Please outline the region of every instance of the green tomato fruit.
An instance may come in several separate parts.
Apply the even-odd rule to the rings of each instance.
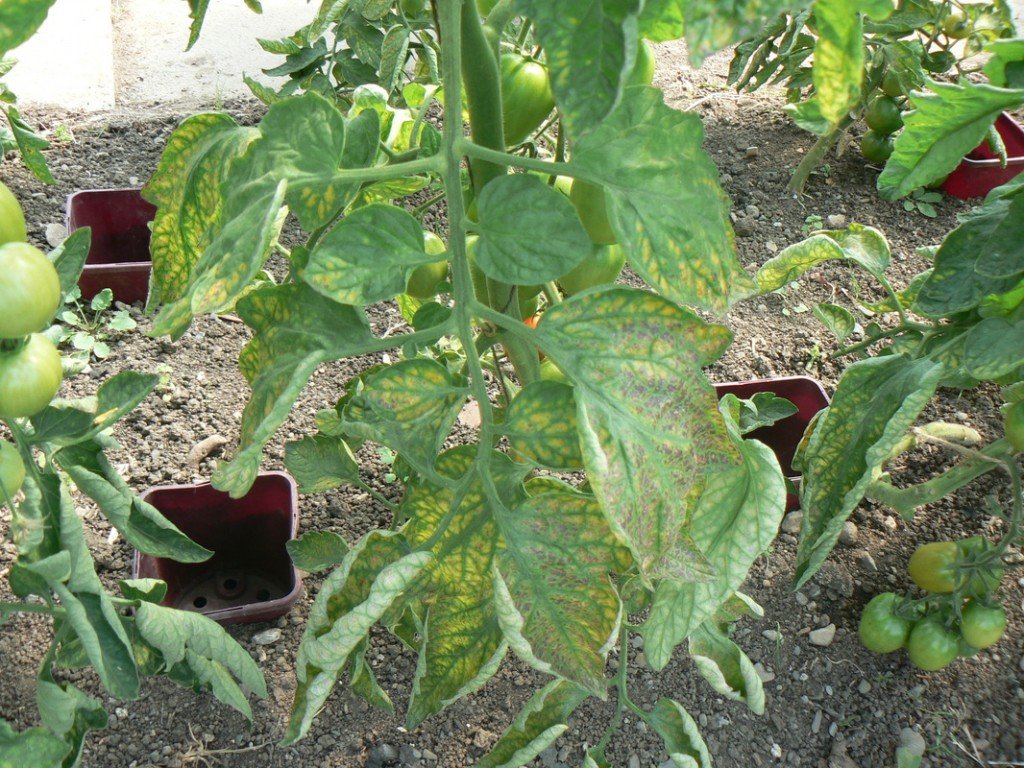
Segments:
[[[874,131],[869,130],[862,136],[860,147],[863,156],[869,163],[878,164],[884,164],[890,157],[893,151],[894,145],[892,138],[888,136],[884,136]]]
[[[925,619],[914,625],[907,642],[908,655],[912,663],[919,668],[926,671],[934,671],[944,668],[957,658],[960,648],[959,636],[954,632],[949,630],[940,622],[934,619]]]
[[[895,593],[887,592],[875,596],[865,607],[861,615],[858,631],[861,642],[867,649],[877,653],[889,653],[904,647],[913,625],[912,621],[895,614],[893,610],[899,598]]]
[[[943,32],[948,38],[956,40],[967,38],[971,34],[972,30],[971,23],[962,11],[956,10],[947,15],[943,20],[941,26]]]
[[[13,418],[33,416],[48,405],[59,388],[63,376],[60,355],[51,341],[43,335],[37,333],[31,335],[25,342],[14,349],[0,352],[0,418]]]
[[[1024,452],[1024,401],[1020,401],[1007,406],[1004,416],[1004,425],[1006,437],[1015,452],[1019,453]]]
[[[400,0],[400,7],[402,12],[406,17],[417,18],[423,15],[426,8],[426,4],[425,0]]]
[[[626,258],[624,250],[618,245],[598,246],[594,252],[586,257],[572,270],[557,280],[564,293],[570,296],[597,285],[614,283],[623,270]]]
[[[409,278],[406,288],[406,293],[414,298],[423,299],[433,298],[437,294],[436,286],[448,276],[448,262],[445,258],[438,261],[425,264],[415,268]],[[440,255],[446,253],[446,247],[442,239],[432,232],[424,232],[425,252],[429,255]]]
[[[891,97],[883,95],[875,98],[869,105],[865,113],[865,121],[872,130],[882,135],[889,135],[900,129],[903,125],[903,121],[900,108],[897,102]]]
[[[538,128],[555,106],[547,69],[542,63],[515,53],[506,53],[501,56],[502,115],[506,145],[512,146],[523,142]]]
[[[899,97],[904,95],[903,87],[898,77],[894,71],[891,69],[886,72],[881,84],[881,90],[887,96],[894,98]]]
[[[18,338],[42,330],[52,318],[61,300],[60,282],[56,270],[45,254],[35,247],[23,242],[10,242],[0,246],[0,338]]]
[[[625,86],[642,85],[651,85],[653,81],[656,67],[656,59],[651,44],[645,39],[640,39],[635,64],[625,82]]]
[[[16,446],[6,440],[0,440],[0,505],[5,504],[7,499],[12,499],[21,487],[26,475],[26,469]]]
[[[947,541],[929,543],[921,546],[912,554],[908,566],[909,575],[918,586],[933,593],[949,593],[954,590],[956,577],[955,564],[960,554],[956,543]]]
[[[1006,629],[1007,619],[1005,612],[1001,606],[988,606],[971,600],[962,611],[961,634],[965,642],[977,649],[985,649],[997,643],[1002,637]]]
[[[545,358],[540,364],[540,379],[547,381],[551,381],[566,384],[570,384],[569,380],[562,370],[549,358]]]
[[[27,236],[26,224],[23,211],[15,196],[7,186],[0,182],[0,244],[11,242],[22,242],[26,240]]]
[[[608,217],[605,191],[602,186],[576,179],[572,183],[570,194],[570,198],[591,241],[598,245],[609,245],[617,243],[617,239],[613,231]]]

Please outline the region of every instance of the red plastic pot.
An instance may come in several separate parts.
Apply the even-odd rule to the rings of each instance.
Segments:
[[[71,195],[67,202],[66,225],[69,233],[84,227],[92,227],[91,247],[79,284],[84,299],[89,299],[105,288],[110,288],[116,300],[126,303],[147,300],[152,263],[150,253],[150,225],[156,214],[155,206],[143,199],[139,189],[82,190]]]
[[[1008,182],[1024,170],[1024,128],[1016,122],[1006,113],[1002,113],[995,122],[995,126],[1005,146],[1008,160],[1006,167],[1002,167],[998,158],[991,150],[985,142],[968,154],[960,164],[942,184],[942,189],[952,196],[963,199],[987,195],[991,190]]]
[[[200,612],[223,624],[260,622],[274,619],[288,612],[302,592],[301,579],[286,550],[286,542],[295,537],[298,525],[298,497],[295,481],[285,472],[261,472],[249,493],[241,499],[234,499],[207,483],[155,487],[146,491],[142,497],[197,543],[213,551],[214,555],[206,562],[185,564],[135,552],[133,577],[161,579],[167,583],[168,590],[162,605]]]
[[[792,461],[806,428],[817,413],[829,405],[829,397],[820,383],[811,377],[797,376],[716,384],[715,388],[719,398],[730,393],[742,399],[748,399],[761,392],[770,392],[793,403],[798,409],[796,413],[770,426],[760,428],[750,433],[746,437],[759,440],[772,449],[778,459],[784,475],[798,487],[800,476],[793,471]],[[787,512],[799,508],[799,498],[794,492],[787,495]]]

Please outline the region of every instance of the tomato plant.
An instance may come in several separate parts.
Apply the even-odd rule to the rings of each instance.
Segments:
[[[8,187],[0,181],[0,244],[25,241],[27,237],[26,224],[23,211],[17,199]]]
[[[945,627],[941,621],[933,618],[925,618],[915,624],[907,641],[908,656],[913,664],[924,671],[935,671],[945,668],[959,656],[960,644],[957,633]]]
[[[1002,637],[1005,631],[1007,623],[1007,617],[1002,607],[997,605],[993,606],[971,601],[963,610],[961,618],[961,633],[965,641],[971,646],[977,649],[985,649],[997,643]]]
[[[542,63],[517,53],[504,53],[500,60],[503,122],[505,141],[508,145],[519,144],[531,135],[554,108],[555,104],[551,91],[547,69]]]
[[[891,137],[882,135],[872,130],[869,130],[863,134],[860,145],[861,151],[865,159],[871,163],[884,164],[892,154],[894,145]]]
[[[864,119],[869,128],[879,134],[886,136],[900,129],[904,125],[899,104],[894,98],[881,94],[869,103],[865,112]]]
[[[0,315],[0,339],[18,338],[42,330],[52,318],[61,300],[60,282],[55,268],[41,251],[26,243],[10,242],[0,246],[0,305],[5,309]]]
[[[890,653],[905,646],[913,624],[910,620],[901,616],[894,612],[899,599],[895,593],[887,592],[875,596],[863,610],[860,621],[858,631],[861,642],[866,648],[877,653]]]
[[[20,490],[26,474],[25,466],[16,446],[5,440],[0,440],[0,504],[6,503],[10,499]]]

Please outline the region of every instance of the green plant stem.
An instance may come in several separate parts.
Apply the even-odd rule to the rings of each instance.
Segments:
[[[861,351],[882,340],[894,337],[908,331],[913,331],[925,333],[936,330],[934,326],[906,321],[880,334],[848,346],[842,347],[836,351],[835,356],[843,356],[855,353]]]
[[[515,16],[515,0],[499,0],[491,10],[486,19],[486,25],[490,27],[500,34],[504,28]]]
[[[354,484],[359,488],[368,494],[374,499],[393,512],[397,509],[397,505],[392,502],[370,486],[361,480],[357,480]]]
[[[445,198],[445,192],[442,191],[432,196],[414,208],[412,212],[415,217],[419,218],[429,209]]]
[[[619,665],[615,680],[617,692],[616,709],[611,721],[605,732],[596,747],[599,752],[603,753],[615,732],[621,725],[626,707],[635,708],[628,696],[628,636],[629,632],[627,622],[621,622],[619,630]]]
[[[553,281],[550,281],[542,285],[542,289],[547,300],[550,305],[561,303],[562,299],[557,287]]]
[[[887,481],[874,481],[867,487],[866,496],[895,510],[905,519],[913,519],[913,510],[921,506],[939,501],[978,477],[1005,464],[1000,458],[1009,455],[1011,449],[1008,440],[1002,438],[991,443],[980,451],[940,475],[925,482],[904,488],[897,488]]]
[[[835,145],[841,135],[853,123],[853,118],[847,115],[827,133],[819,137],[798,165],[786,188],[789,193],[801,194],[805,185],[811,173],[815,170],[829,150]]]
[[[461,137],[457,147],[459,152],[473,158],[520,168],[537,171],[550,175],[564,175],[600,183],[598,179],[583,171],[577,166],[566,163],[554,162],[521,156],[483,146]]]

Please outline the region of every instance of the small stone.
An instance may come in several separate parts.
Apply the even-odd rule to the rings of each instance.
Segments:
[[[382,768],[387,765],[395,763],[399,757],[399,752],[395,747],[387,743],[377,743],[369,751],[366,763],[367,768]]]
[[[775,673],[772,670],[765,668],[761,662],[757,662],[754,666],[754,670],[758,675],[763,683],[767,683],[773,681],[776,677]]]
[[[853,584],[852,577],[845,567],[836,562],[826,561],[814,577],[814,581],[822,587],[844,597],[850,597],[853,593]]]
[[[872,688],[871,684],[866,680],[861,680],[858,686],[858,692],[862,694],[866,694],[870,692]]]
[[[896,531],[898,526],[896,520],[891,516],[885,516],[882,522],[883,526],[887,529],[891,531]]]
[[[808,635],[809,642],[814,645],[821,647],[828,647],[833,642],[836,632],[836,627],[833,623],[826,626],[812,631]]]
[[[858,529],[855,523],[851,521],[846,521],[843,525],[843,527],[839,537],[839,543],[846,546],[852,546],[857,542],[858,534]]]
[[[720,176],[720,185],[725,186],[731,183],[733,179],[732,175],[728,173],[722,173]]]
[[[783,755],[783,751],[780,745],[773,742],[770,748],[770,752],[773,758],[777,759],[781,759]]]
[[[878,567],[870,553],[866,550],[856,550],[853,554],[859,568],[864,571],[870,573],[877,572]]]
[[[745,158],[748,160],[752,160],[758,158],[760,153],[759,147],[755,146],[751,146],[746,148],[745,153]]]
[[[59,223],[48,223],[45,228],[45,238],[50,247],[54,248],[61,244],[68,236],[68,231],[64,225]]]
[[[255,634],[252,638],[253,643],[259,646],[263,646],[270,645],[278,641],[282,635],[281,629],[274,627],[272,627]]]
[[[762,636],[769,640],[769,641],[776,642],[780,640],[782,636],[780,632],[772,629],[762,631]]]
[[[845,228],[847,220],[845,215],[841,214],[831,214],[826,217],[826,222],[829,227],[833,229]]]
[[[781,530],[786,533],[795,534],[799,533],[802,525],[803,513],[800,511],[794,511],[787,514],[783,520],[781,526]]]
[[[771,253],[777,253],[780,247],[773,241],[767,241],[765,244],[765,249]]]
[[[914,729],[908,727],[901,729],[900,736],[900,745],[913,754],[917,756],[921,756],[925,753],[926,747],[925,739]]]
[[[802,592],[796,592],[795,595],[795,599],[797,603],[801,606],[807,606],[809,602],[809,598]]]
[[[641,764],[640,759],[638,755],[634,753],[629,755],[627,764],[629,768],[640,768]]]
[[[420,752],[411,745],[402,745],[399,750],[399,761],[401,765],[407,768],[415,768],[419,765],[421,756]]]
[[[746,205],[745,212],[748,217],[755,219],[760,215],[760,209],[755,205]]]
[[[755,231],[755,223],[753,220],[746,218],[740,218],[733,224],[734,231],[737,236],[745,238],[753,235]]]
[[[429,749],[425,749],[421,751],[423,760],[429,763],[436,763],[438,760],[438,756]]]
[[[812,721],[811,730],[813,734],[817,734],[820,730],[823,718],[823,714],[821,710],[817,710]]]

